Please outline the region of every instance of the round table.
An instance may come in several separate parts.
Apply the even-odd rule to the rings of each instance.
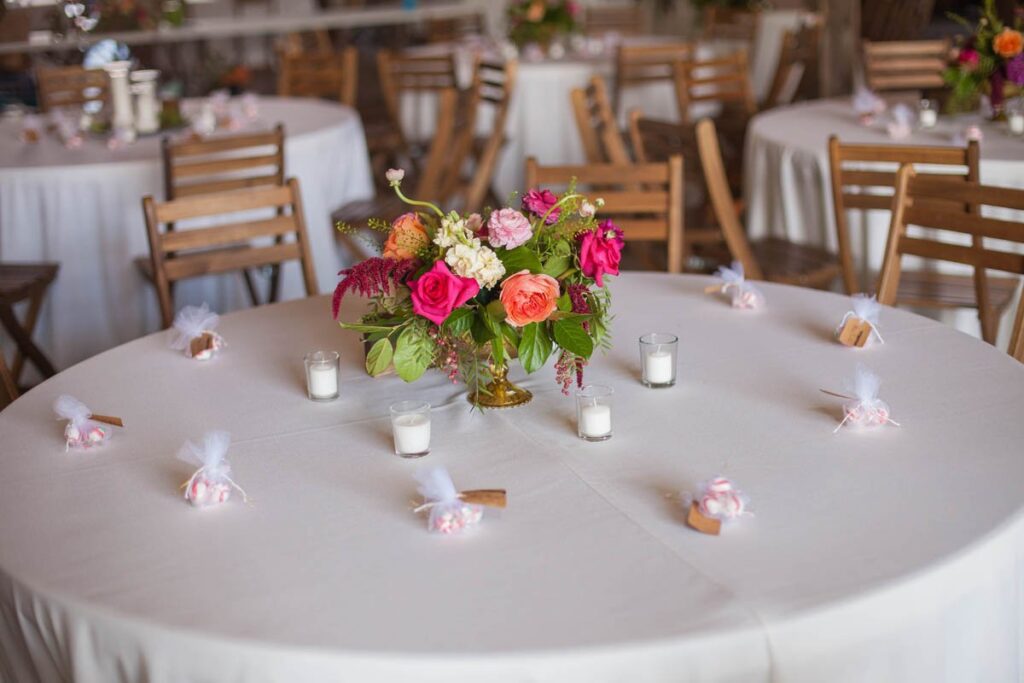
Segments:
[[[87,138],[83,147],[69,151],[52,135],[46,133],[38,144],[30,145],[19,142],[20,123],[14,118],[0,119],[0,261],[59,261],[62,269],[48,296],[38,327],[37,340],[58,367],[64,367],[160,327],[155,292],[134,268],[133,258],[149,253],[140,199],[145,195],[164,196],[159,136],[140,137],[135,144],[111,151],[101,138]],[[260,98],[257,118],[241,131],[265,130],[283,122],[286,135],[286,176],[299,178],[308,230],[321,291],[332,289],[341,263],[333,235],[330,213],[346,202],[373,197],[373,187],[364,134],[358,114],[346,107],[317,100],[274,98]],[[224,311],[248,305],[240,278],[214,277],[180,284],[178,304],[208,302],[215,310]],[[297,267],[290,263],[283,269],[282,294],[288,298],[304,294]]]
[[[831,332],[849,306],[844,296],[766,284],[767,308],[742,312],[703,292],[708,278],[629,273],[613,280],[615,347],[587,367],[587,381],[615,387],[614,437],[603,443],[585,443],[575,436],[574,400],[561,396],[549,367],[526,379],[517,367],[512,378],[535,393],[532,405],[508,411],[471,412],[463,390],[434,371],[415,384],[364,375],[360,339],[331,322],[327,298],[312,298],[227,315],[220,326],[229,348],[210,363],[193,362],[168,349],[165,333],[148,336],[73,367],[25,395],[0,415],[0,675],[24,683],[41,680],[449,681],[460,677],[492,681],[1017,681],[1020,675],[1024,516],[1023,421],[1024,367],[993,347],[913,314],[886,307],[880,321],[887,344],[857,351],[839,346]],[[414,471],[428,465],[445,465],[460,489],[506,487],[511,504],[469,535],[429,535],[416,505]],[[212,429],[230,430],[232,475],[253,500],[204,510],[190,508],[178,490],[192,468],[174,458],[182,443]],[[750,495],[754,515],[711,537],[688,528],[679,494],[721,473]],[[841,391],[859,361],[875,369],[900,428],[834,433],[841,404],[818,389]],[[100,450],[67,453],[50,405],[62,393],[72,394],[100,413],[122,416],[128,425]],[[392,455],[388,404],[411,397],[433,403],[433,452],[421,461]],[[681,335],[679,382],[673,389],[647,390],[638,381],[637,336],[653,329]],[[313,403],[305,398],[301,355],[316,347],[341,351],[342,396],[334,403]],[[362,301],[345,301],[343,319],[359,316]]]

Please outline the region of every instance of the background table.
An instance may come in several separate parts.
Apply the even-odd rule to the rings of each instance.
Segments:
[[[559,393],[550,367],[520,382],[536,395],[531,405],[510,411],[470,412],[463,390],[433,371],[416,384],[364,376],[358,335],[340,331],[329,318],[327,297],[232,313],[221,325],[230,347],[211,363],[196,363],[168,350],[163,332],[77,365],[30,392],[0,415],[0,671],[9,680],[192,680],[301,681],[373,680],[835,682],[868,681],[1009,683],[1022,676],[1020,634],[1024,580],[1024,460],[1020,456],[1024,368],[1001,351],[924,318],[887,307],[880,318],[887,345],[857,351],[836,345],[831,330],[849,306],[845,297],[766,284],[767,309],[741,312],[702,292],[706,278],[631,273],[613,280],[616,346],[587,368],[587,381],[615,386],[614,438],[594,445],[575,437],[573,401]],[[460,488],[507,487],[511,505],[465,537],[431,536],[413,512],[417,468],[446,465]],[[183,441],[216,427],[231,430],[233,476],[254,500],[209,510],[192,510],[177,489],[191,469],[173,457]],[[755,515],[711,538],[688,529],[677,494],[718,473],[731,477],[751,496]],[[818,389],[841,390],[859,361],[877,370],[901,428],[833,434],[841,406]],[[128,422],[101,451],[67,454],[50,405],[64,391]],[[433,403],[433,453],[421,461],[392,456],[387,405],[405,397]],[[653,329],[681,335],[680,383],[672,389],[647,390],[638,383],[637,336]],[[340,349],[343,394],[335,403],[311,403],[304,394],[301,354],[313,348]],[[351,298],[342,311],[347,320],[359,315],[363,302]]]
[[[19,125],[15,119],[0,120],[0,261],[60,261],[61,271],[49,295],[38,328],[37,339],[59,368],[159,328],[155,291],[135,269],[132,259],[149,253],[140,199],[147,194],[164,197],[158,136],[140,138],[135,144],[115,151],[108,150],[101,139],[88,139],[82,149],[68,150],[49,134],[34,146],[18,142]],[[321,291],[332,290],[341,264],[329,214],[345,202],[372,197],[373,188],[363,129],[358,115],[348,108],[314,100],[261,98],[259,119],[244,130],[267,129],[282,121],[286,130],[286,176],[299,178],[310,240]],[[240,277],[220,276],[182,283],[177,289],[177,304],[209,302],[215,310],[226,311],[247,304]],[[304,294],[296,265],[285,266],[282,293],[288,298]]]
[[[942,116],[934,129],[915,129],[911,137],[898,141],[890,139],[886,131],[887,115],[883,115],[870,127],[861,126],[848,97],[797,104],[771,110],[756,116],[748,128],[745,173],[748,232],[754,237],[774,235],[836,251],[837,245],[828,155],[828,137],[834,133],[844,143],[936,145],[954,145],[954,136],[971,124],[980,125],[985,136],[981,144],[981,181],[988,184],[1024,188],[1024,138],[1011,136],[1005,124],[986,121],[977,115]],[[862,273],[881,268],[888,231],[889,212],[853,212],[850,220],[852,249]],[[943,318],[965,331],[977,333],[978,326],[976,313],[965,311]],[[1005,336],[1008,332],[1011,309],[1000,326]]]

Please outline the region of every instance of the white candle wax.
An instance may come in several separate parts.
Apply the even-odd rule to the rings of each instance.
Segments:
[[[395,415],[392,420],[393,434],[396,454],[416,454],[428,452],[431,434],[431,422],[429,416],[422,414]]]
[[[579,428],[582,435],[592,438],[606,436],[611,433],[612,429],[611,422],[611,411],[610,406],[600,404],[581,406],[579,417]]]
[[[937,123],[938,112],[934,109],[922,109],[919,113],[919,122],[922,127],[927,128],[933,128]]]
[[[1018,113],[1014,113],[1009,116],[1009,128],[1012,133],[1018,135],[1024,134],[1024,114]]]
[[[308,372],[309,392],[310,396],[314,398],[329,398],[338,394],[338,383],[337,372],[333,364],[327,363],[316,365],[311,365]]]
[[[672,354],[668,351],[653,351],[645,355],[644,362],[644,376],[647,382],[651,384],[665,384],[670,383],[673,379],[673,371]]]

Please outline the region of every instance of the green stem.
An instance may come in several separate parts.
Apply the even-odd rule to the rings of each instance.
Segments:
[[[426,207],[432,209],[440,218],[444,218],[443,212],[435,205],[429,202],[410,199],[403,194],[398,183],[393,186],[398,197],[404,202],[409,205]]]
[[[564,204],[568,200],[582,197],[584,196],[578,193],[568,194],[564,196],[545,213],[541,218],[542,224],[546,224],[547,219],[550,214]]]

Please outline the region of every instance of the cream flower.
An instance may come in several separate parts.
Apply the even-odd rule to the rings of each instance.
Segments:
[[[471,235],[465,220],[453,212],[441,220],[439,228],[433,240],[435,244],[442,248],[446,249],[459,244],[469,246],[479,246],[479,240]]]
[[[495,286],[505,274],[505,267],[493,250],[485,246],[480,246],[478,240],[474,240],[475,245],[465,244],[456,244],[449,249],[446,255],[445,261],[451,268],[452,272],[461,277],[474,278],[481,288],[489,288]]]

